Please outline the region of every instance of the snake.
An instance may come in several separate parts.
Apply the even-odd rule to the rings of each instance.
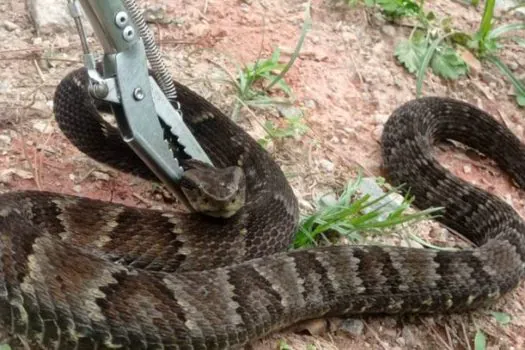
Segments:
[[[442,214],[435,219],[472,242],[472,247],[454,251],[381,245],[335,245],[289,250],[300,219],[298,201],[280,166],[264,148],[210,102],[182,84],[175,82],[184,122],[218,169],[233,167],[233,176],[245,190],[240,196],[242,204],[222,216],[176,210],[147,209],[71,195],[36,190],[8,191],[0,196],[0,328],[12,339],[31,349],[243,349],[259,338],[305,320],[339,316],[424,314],[465,312],[488,306],[517,287],[523,278],[525,254],[524,222],[508,203],[454,176],[436,160],[432,149],[443,140],[456,140],[490,157],[521,186],[525,186],[525,147],[508,128],[474,105],[447,97],[421,97],[409,101],[396,108],[384,125],[381,143],[383,166],[392,185],[401,185],[412,194],[417,208],[442,207]],[[122,139],[117,129],[101,117],[102,106],[90,97],[86,70],[82,67],[71,72],[59,83],[54,96],[54,110],[58,126],[74,146],[95,160],[153,182],[153,174]]]

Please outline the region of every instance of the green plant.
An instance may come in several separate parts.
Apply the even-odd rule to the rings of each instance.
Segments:
[[[482,18],[477,32],[467,41],[466,46],[474,52],[479,58],[484,59],[492,63],[509,79],[515,90],[517,103],[521,106],[525,106],[525,85],[518,79],[514,75],[504,62],[497,56],[497,52],[503,47],[501,42],[506,38],[506,34],[520,30],[525,30],[525,23],[513,23],[504,25],[494,28],[494,22],[493,18],[494,14],[495,0],[486,0]]]
[[[279,350],[293,350],[286,342],[285,340],[280,340],[279,343],[279,347],[278,345]]]
[[[327,235],[334,232],[355,241],[361,241],[363,237],[360,232],[380,233],[404,223],[417,221],[425,219],[440,210],[440,208],[433,208],[410,214],[405,213],[414,199],[406,195],[401,204],[397,205],[395,209],[387,212],[385,210],[391,203],[390,196],[398,190],[398,188],[392,188],[382,195],[376,198],[366,195],[359,197],[357,192],[362,179],[360,174],[355,181],[349,182],[341,195],[332,202],[328,202],[323,197],[318,201],[316,211],[312,214],[302,218],[294,243],[294,248],[316,245],[320,238],[329,242]]]
[[[508,33],[525,29],[525,23],[511,23],[494,28],[493,19],[495,0],[487,0],[478,30],[473,35],[453,29],[451,17],[439,19],[431,12],[424,12],[423,7],[424,1],[416,2],[409,0],[375,0],[391,16],[415,18],[416,22],[408,39],[399,42],[395,50],[395,56],[405,67],[409,72],[417,75],[416,92],[417,96],[421,96],[423,84],[429,66],[434,74],[445,79],[454,80],[468,73],[469,67],[456,50],[458,45],[465,47],[475,54],[478,58],[493,63],[509,80],[515,88],[517,103],[521,106],[525,106],[525,86],[499,58],[496,54],[502,47],[502,42]],[[510,37],[513,41],[521,45],[523,40],[518,37]],[[477,1],[472,1],[472,5],[477,5]]]
[[[280,63],[281,53],[280,47],[275,48],[270,58],[258,59],[254,63],[246,64],[242,67],[239,67],[237,77],[233,77],[228,81],[236,90],[236,94],[237,100],[231,117],[235,120],[241,106],[254,107],[264,107],[282,103],[289,103],[288,99],[293,95],[291,89],[285,81],[284,76],[293,65],[299,54],[305,39],[306,35],[311,28],[310,4],[308,1],[305,11],[305,18],[299,39],[294,51],[286,64]],[[270,96],[273,87],[277,87],[285,96],[285,101],[281,98],[275,98]]]
[[[239,69],[238,77],[236,81],[237,95],[239,98],[249,105],[256,101],[267,101],[269,98],[267,93],[270,89],[266,87],[265,88],[264,83],[276,82],[277,86],[290,97],[291,93],[291,89],[282,78],[277,79],[285,66],[285,64],[279,63],[280,55],[280,49],[276,48],[269,59],[258,59],[255,63],[245,65],[243,68]],[[259,90],[255,87],[257,83],[263,83]]]
[[[474,350],[486,350],[487,346],[487,341],[485,333],[480,327],[476,327],[476,333],[474,339]],[[491,315],[496,321],[500,326],[505,326],[509,324],[512,320],[511,316],[507,313],[503,312],[488,311],[487,314]]]
[[[387,18],[391,20],[395,20],[404,17],[419,17],[422,13],[422,7],[424,0],[419,1],[419,4],[414,1],[410,0],[375,0],[375,4],[380,8],[382,12]]]
[[[271,120],[266,121],[263,127],[266,132],[266,136],[258,140],[259,144],[261,144],[264,148],[268,145],[270,141],[280,140],[280,139],[292,137],[298,137],[304,134],[309,131],[308,127],[304,122],[302,115],[297,115],[293,116],[285,117],[285,118],[281,125],[277,125]]]

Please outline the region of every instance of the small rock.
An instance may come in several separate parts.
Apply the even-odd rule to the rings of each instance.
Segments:
[[[343,40],[345,43],[349,43],[357,41],[357,39],[356,35],[350,32],[342,32],[342,36]]]
[[[0,81],[0,93],[7,93],[11,86],[9,82],[10,81],[5,80],[1,80],[3,81]]]
[[[332,206],[337,205],[338,202],[337,197],[335,193],[326,193],[328,194],[324,194],[320,199],[320,200],[324,205],[328,206]]]
[[[313,205],[309,202],[308,201],[303,199],[299,199],[299,207],[300,205],[301,209],[305,209],[307,211],[313,210],[315,209]]]
[[[362,320],[358,319],[345,319],[341,325],[340,330],[349,335],[354,336],[359,336],[363,334],[364,328],[364,324]]]
[[[493,83],[497,84],[499,82],[497,78],[492,74],[488,72],[484,71],[480,72],[480,79],[489,84]]]
[[[330,161],[326,159],[321,159],[319,163],[320,166],[325,170],[329,172],[332,172],[334,169],[334,164]]]
[[[53,133],[54,129],[50,122],[45,120],[38,120],[33,123],[33,128],[38,131],[45,134],[49,134]]]
[[[75,185],[74,187],[73,185],[73,190],[78,193],[80,193],[82,191],[82,187],[79,185]]]
[[[395,27],[391,25],[383,25],[381,28],[381,32],[386,35],[390,37],[394,37],[397,35],[397,31]]]
[[[5,171],[0,171],[0,183],[5,184],[9,184],[12,180],[12,173],[4,170]]]
[[[513,206],[513,200],[511,194],[507,194],[503,196],[505,197],[504,198],[505,202],[506,202],[510,205]]]
[[[5,169],[1,171],[0,172],[0,182],[2,182],[6,183],[12,180],[13,174],[22,179],[32,179],[34,175],[30,172],[25,170],[19,169],[12,168],[8,169]]]
[[[519,68],[519,66],[517,62],[513,61],[512,61],[508,63],[508,67],[513,71],[517,71]]]
[[[13,174],[21,178],[26,180],[29,179],[33,179],[33,175],[32,172],[26,170],[20,169],[12,169]]]
[[[93,171],[92,173],[93,177],[97,180],[108,181],[110,180],[110,178],[109,174],[103,172],[97,171]]]
[[[3,21],[2,25],[7,31],[11,32],[17,30],[15,29],[19,29],[19,26],[11,21],[6,20],[4,21]]]
[[[409,327],[405,326],[402,330],[402,339],[404,339],[405,344],[410,348],[416,348],[420,346],[421,345],[419,340],[415,337],[412,331],[411,331]]]
[[[38,34],[54,34],[66,31],[72,33],[76,33],[76,27],[68,9],[67,3],[61,0],[28,0],[28,9],[36,28]],[[87,36],[92,35],[93,31],[89,21],[87,21],[85,15],[82,22]]]
[[[209,24],[205,23],[195,23],[197,24],[191,26],[188,30],[187,32],[190,36],[195,37],[203,37],[210,32],[211,29]]]
[[[280,116],[287,119],[291,118],[300,117],[302,116],[302,110],[294,106],[289,106],[277,105],[277,109]]]
[[[472,172],[472,168],[471,165],[464,165],[463,168],[463,172],[466,174],[470,174]]]
[[[166,14],[166,10],[163,7],[160,6],[152,8],[148,8],[143,12],[144,20],[148,23],[152,23],[169,24],[170,20]]]
[[[383,133],[384,126],[382,125],[376,125],[376,126],[373,131],[373,135],[375,140],[380,141]]]
[[[388,114],[377,114],[374,116],[374,120],[376,124],[380,124],[381,125],[385,124],[387,120],[388,120],[390,115]]]
[[[316,102],[314,101],[316,100],[309,99],[304,101],[304,106],[309,109],[315,109],[317,106]]]
[[[0,134],[0,144],[5,146],[9,146],[11,143],[12,138],[8,135],[6,135]]]
[[[406,345],[405,339],[402,337],[400,337],[396,339],[396,341],[399,345],[404,346]]]

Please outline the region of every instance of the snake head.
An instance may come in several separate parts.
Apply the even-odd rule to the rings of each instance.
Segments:
[[[181,190],[194,210],[200,213],[214,217],[228,218],[232,216],[245,205],[245,190],[246,182],[244,173],[242,169],[236,166],[224,168],[216,168],[197,160],[191,159],[182,161],[184,170],[180,183]]]

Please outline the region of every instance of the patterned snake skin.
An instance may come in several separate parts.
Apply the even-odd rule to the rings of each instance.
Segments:
[[[456,252],[379,246],[337,246],[286,252],[297,225],[298,209],[295,197],[280,168],[256,142],[208,102],[180,84],[176,84],[185,121],[217,166],[241,165],[246,175],[247,195],[245,207],[231,219],[216,219],[195,214],[140,209],[90,199],[36,191],[11,192],[0,196],[0,327],[30,348],[59,349],[241,349],[252,340],[302,320],[339,315],[458,312],[489,304],[518,285],[523,274],[525,254],[524,223],[511,207],[501,200],[457,179],[437,164],[432,155],[432,145],[439,140],[454,139],[475,148],[496,160],[521,186],[525,186],[525,151],[518,139],[484,112],[464,103],[444,98],[422,98],[399,107],[386,124],[382,141],[385,166],[393,184],[408,183],[419,207],[440,206],[445,208],[442,222],[472,240],[479,248]],[[100,118],[87,92],[85,70],[71,72],[60,84],[55,94],[55,113],[61,129],[76,146],[95,159],[146,178],[152,178],[137,158],[120,140],[118,133]]]

